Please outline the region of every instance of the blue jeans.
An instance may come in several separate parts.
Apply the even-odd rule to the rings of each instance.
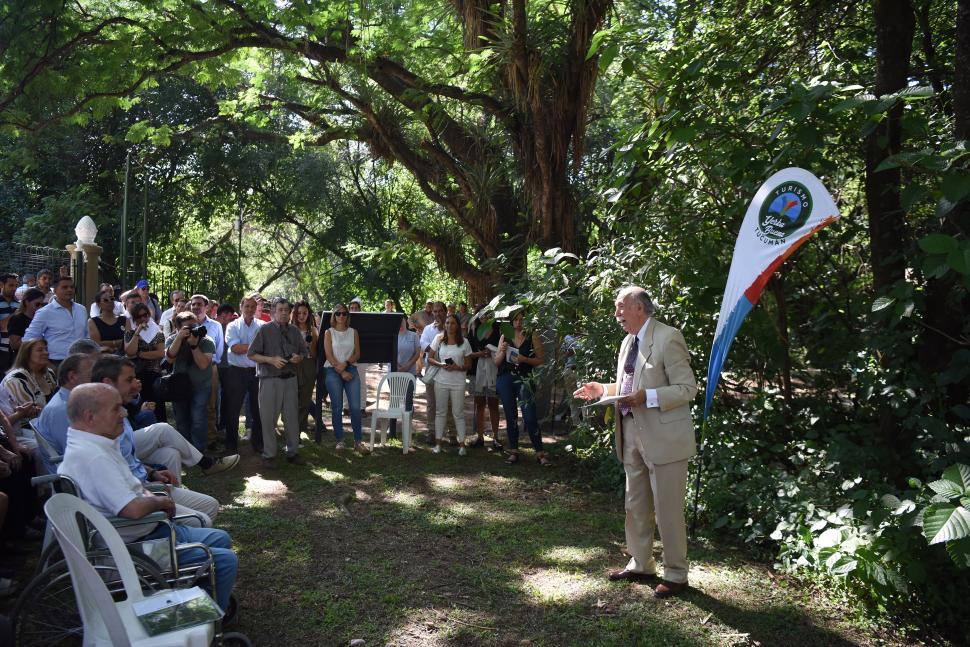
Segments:
[[[211,389],[196,389],[189,401],[177,402],[172,402],[176,420],[176,426],[179,432],[200,452],[205,453],[208,439],[208,426],[207,407]]]
[[[344,381],[333,367],[325,367],[325,382],[331,403],[333,432],[337,441],[342,441],[344,435],[342,419],[343,395],[346,393],[354,440],[355,444],[362,441],[362,428],[360,406],[360,380],[356,366],[352,366],[347,369],[353,376],[352,381]]]
[[[517,400],[521,410],[524,424],[534,450],[539,453],[543,451],[542,437],[539,431],[537,413],[533,393],[527,381],[523,381],[519,375],[509,372],[497,375],[496,390],[501,401],[507,424],[507,433],[509,440],[509,449],[517,451],[519,434],[517,415]]]
[[[198,528],[175,524],[176,544],[201,543],[210,548],[213,557],[215,573],[216,591],[213,597],[224,612],[229,609],[230,597],[237,576],[238,560],[231,548],[231,538],[225,531],[211,528]],[[179,552],[180,564],[188,565],[207,561],[207,556],[204,550],[197,548]],[[153,532],[145,536],[144,540],[166,538],[168,534],[168,525],[160,524]],[[208,577],[198,584],[212,595],[213,591],[209,591]]]

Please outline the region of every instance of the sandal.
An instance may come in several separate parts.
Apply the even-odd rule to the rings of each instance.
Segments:
[[[540,453],[537,457],[539,464],[544,467],[548,467],[552,466],[552,462],[545,453]]]
[[[363,443],[355,443],[354,450],[363,455],[371,454],[371,450]]]
[[[501,453],[504,449],[502,444],[496,441],[493,441],[493,442],[489,450],[489,451],[497,453]]]
[[[505,463],[510,465],[514,464],[518,462],[519,458],[518,452],[512,451],[509,455],[505,462]]]

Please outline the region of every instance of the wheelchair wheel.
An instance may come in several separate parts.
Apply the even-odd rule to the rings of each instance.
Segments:
[[[224,633],[221,640],[221,645],[224,647],[251,647],[252,643],[245,634],[235,632]]]
[[[54,647],[80,645],[83,638],[83,626],[76,602],[74,591],[66,561],[58,561],[32,580],[20,595],[12,612],[11,617],[14,627],[15,644],[22,647],[45,646]],[[132,553],[132,559],[143,590],[159,590],[166,587],[166,580],[153,561],[143,555]],[[112,565],[95,565],[95,569],[107,579],[116,572]],[[103,557],[108,551],[91,551],[88,556],[93,559]]]

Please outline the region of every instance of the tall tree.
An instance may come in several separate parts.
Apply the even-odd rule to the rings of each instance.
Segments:
[[[428,224],[399,213],[398,227],[412,239],[432,250],[446,270],[468,282],[473,298],[482,298],[505,276],[522,273],[527,246],[534,243],[574,250],[582,246],[582,220],[572,186],[577,162],[581,159],[588,111],[596,78],[597,58],[587,56],[593,36],[603,25],[612,0],[578,0],[563,4],[514,0],[451,0],[445,12],[432,3],[356,2],[322,7],[304,0],[281,8],[275,3],[239,0],[67,4],[43,1],[9,5],[0,22],[11,37],[2,71],[8,81],[0,86],[0,122],[34,129],[51,120],[105,110],[167,75],[191,75],[207,84],[222,100],[222,113],[207,124],[227,124],[252,137],[267,139],[269,120],[298,126],[298,145],[321,145],[347,138],[368,144],[374,153],[409,170],[427,198],[442,208],[449,221]]]

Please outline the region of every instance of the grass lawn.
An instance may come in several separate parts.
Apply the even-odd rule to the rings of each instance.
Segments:
[[[399,445],[384,446],[368,457],[333,450],[332,434],[320,446],[308,441],[302,454],[310,464],[265,471],[246,443],[242,445],[243,461],[235,470],[209,479],[190,474],[189,486],[216,496],[225,507],[216,524],[231,532],[241,561],[236,591],[240,602],[240,629],[260,645],[345,645],[358,637],[370,645],[617,645],[841,645],[898,644],[893,638],[859,626],[850,612],[816,591],[773,573],[731,549],[695,542],[690,547],[692,590],[681,598],[659,601],[645,585],[607,582],[607,571],[623,566],[623,500],[574,485],[564,456],[559,455],[553,468],[541,468],[527,451],[518,465],[508,466],[497,456],[477,448],[460,458],[455,448],[434,456],[422,445],[417,453],[403,457]]]

